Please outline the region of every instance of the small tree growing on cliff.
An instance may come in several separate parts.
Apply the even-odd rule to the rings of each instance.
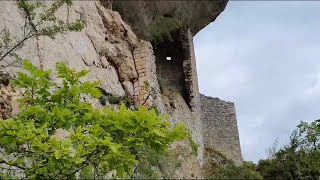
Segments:
[[[15,52],[18,49],[22,47],[25,41],[32,38],[37,38],[41,36],[47,36],[53,38],[58,34],[67,32],[68,31],[81,31],[84,27],[84,22],[77,18],[74,22],[64,22],[56,18],[55,14],[59,8],[66,4],[69,6],[73,5],[71,0],[57,0],[51,3],[46,9],[45,2],[38,1],[18,0],[17,3],[18,7],[22,12],[24,17],[25,23],[21,26],[22,32],[22,37],[18,38],[13,37],[9,31],[5,26],[0,32],[0,70],[6,67],[8,67],[14,64],[21,59]],[[15,57],[10,61],[4,62],[4,59],[9,56]]]
[[[24,67],[28,74],[18,72],[18,78],[12,82],[16,87],[24,89],[24,93],[20,101],[20,112],[8,120],[0,120],[0,147],[3,151],[0,157],[0,171],[5,172],[20,171],[29,179],[39,178],[52,179],[64,179],[77,178],[76,174],[85,175],[91,178],[100,177],[116,169],[116,177],[129,177],[134,175],[134,170],[137,163],[143,161],[150,152],[157,154],[163,154],[170,144],[177,140],[189,137],[183,124],[178,124],[169,130],[169,123],[165,121],[167,117],[157,115],[154,110],[149,111],[145,107],[141,107],[136,111],[129,110],[123,104],[116,112],[107,108],[101,110],[93,108],[91,104],[81,101],[82,95],[86,94],[98,99],[102,95],[96,87],[100,82],[85,82],[81,84],[79,80],[88,73],[87,69],[79,72],[68,68],[64,63],[57,63],[56,68],[58,75],[62,80],[62,84],[58,84],[49,80],[51,72],[38,69],[28,61],[24,61]],[[58,129],[70,132],[68,136],[59,138],[56,133]]]

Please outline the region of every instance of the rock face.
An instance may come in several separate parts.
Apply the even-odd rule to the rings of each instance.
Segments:
[[[11,87],[9,83],[10,79],[10,75],[7,73],[0,72],[0,119],[5,119],[10,118],[13,112],[13,103],[15,95],[15,93],[13,89]]]
[[[78,70],[82,69],[86,69],[90,70],[90,74],[83,79],[92,81],[101,80],[101,88],[110,93],[122,96],[125,95],[125,90],[133,86],[133,82],[137,77],[132,52],[138,42],[138,39],[129,26],[123,22],[120,16],[117,12],[104,8],[99,2],[93,1],[81,1],[73,3],[72,7],[64,6],[56,13],[57,18],[66,21],[70,21],[81,18],[86,22],[86,28],[80,32],[70,32],[65,34],[59,35],[54,39],[47,37],[41,37],[27,40],[22,48],[15,51],[20,57],[29,59],[34,64],[45,69],[53,69],[57,61],[65,61],[70,67]],[[5,1],[0,3],[0,29],[7,28],[11,35],[17,40],[21,39],[23,32],[21,27],[25,23],[21,12],[14,1]],[[1,70],[13,74],[22,69],[15,67],[10,67]],[[0,66],[12,61],[14,57],[8,57],[0,62]]]
[[[150,1],[133,1],[113,0],[113,8],[119,12],[124,20],[132,27],[134,31],[139,37],[143,37],[147,36],[146,31],[153,20],[160,16],[172,17],[177,19],[181,22],[183,27],[189,27],[193,35],[197,34],[200,30],[215,20],[218,15],[224,10],[227,4],[228,0],[217,0],[213,1],[205,0],[206,1],[198,0],[187,0],[183,1],[177,0],[166,0],[162,1],[158,0]]]
[[[64,21],[70,21],[80,18],[86,22],[86,27],[80,32],[70,32],[59,35],[52,39],[48,37],[40,37],[27,40],[16,52],[20,57],[29,59],[33,64],[46,70],[54,70],[56,62],[63,61],[76,70],[87,69],[91,71],[82,81],[102,81],[99,88],[107,93],[118,96],[127,96],[133,99],[137,105],[144,105],[148,107],[156,107],[160,113],[168,114],[172,117],[168,121],[172,124],[183,122],[190,131],[194,143],[182,141],[173,144],[170,149],[176,153],[173,160],[178,167],[174,170],[173,178],[203,178],[202,169],[207,153],[204,149],[209,146],[213,149],[223,148],[228,149],[226,156],[239,164],[241,163],[241,155],[235,117],[234,104],[227,104],[222,106],[214,101],[204,99],[200,100],[196,67],[196,62],[193,43],[193,36],[200,30],[216,18],[225,8],[228,1],[128,1],[114,0],[113,7],[117,7],[121,14],[110,9],[113,0],[100,1],[74,1],[72,7],[64,6],[56,13],[56,17]],[[11,87],[7,77],[12,77],[22,69],[18,66],[1,67],[13,61],[13,57],[8,56],[0,62],[0,119],[6,119],[18,111],[15,91]],[[138,39],[145,35],[147,28],[153,20],[159,16],[177,18],[183,25],[172,34],[172,40],[166,40],[155,47],[149,42]],[[13,38],[19,40],[23,35],[22,27],[24,23],[24,18],[15,1],[2,1],[0,5],[0,31],[4,28],[8,29]],[[218,140],[219,134],[214,133],[222,129],[229,133],[226,138]],[[98,101],[84,97],[85,101],[90,102],[97,108],[103,105]],[[67,137],[66,131],[57,132],[57,137]],[[138,35],[134,34],[132,27]],[[57,80],[53,75],[52,79]],[[126,21],[132,26],[127,25]]]

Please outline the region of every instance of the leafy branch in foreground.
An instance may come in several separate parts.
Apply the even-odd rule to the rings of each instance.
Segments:
[[[1,167],[11,167],[17,171],[22,171],[27,179],[39,178],[52,179],[64,179],[77,178],[76,174],[83,174],[93,172],[92,178],[105,176],[109,172],[116,170],[116,177],[133,177],[136,164],[143,161],[150,152],[158,154],[165,153],[171,143],[189,136],[184,125],[179,124],[169,129],[170,124],[166,121],[167,117],[157,115],[154,110],[148,110],[144,107],[140,107],[135,111],[129,110],[123,105],[116,111],[107,108],[103,109],[94,109],[91,104],[81,101],[81,95],[86,94],[98,99],[101,95],[97,86],[100,82],[79,82],[80,78],[87,74],[88,70],[77,71],[70,69],[63,63],[56,63],[57,76],[63,80],[61,85],[48,79],[52,72],[39,69],[32,65],[29,61],[24,60],[24,67],[28,74],[18,73],[17,79],[12,82],[15,86],[24,90],[24,94],[20,101],[20,112],[8,120],[0,120],[0,148],[4,151],[0,159]],[[58,130],[64,130],[69,135],[59,138]],[[6,172],[2,169],[0,175]]]
[[[20,10],[22,10],[25,22],[21,27],[22,31],[22,36],[18,39],[12,37],[8,29],[5,26],[0,32],[1,37],[0,40],[0,62],[4,60],[5,57],[10,56],[16,57],[11,62],[1,63],[0,68],[8,67],[14,64],[17,60],[21,60],[14,50],[21,48],[25,41],[29,39],[38,37],[43,36],[47,36],[53,39],[57,34],[64,33],[70,31],[80,31],[84,28],[84,24],[79,18],[73,22],[64,22],[56,18],[55,14],[59,8],[66,4],[71,7],[72,3],[71,0],[57,0],[51,3],[49,7],[45,6],[44,2],[38,1],[18,0],[17,4]]]

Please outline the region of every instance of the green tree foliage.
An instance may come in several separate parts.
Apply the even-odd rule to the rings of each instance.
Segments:
[[[244,161],[243,164],[244,165],[239,166],[233,165],[235,164],[230,164],[226,166],[217,168],[215,171],[214,176],[211,178],[216,179],[263,179],[263,178],[256,169],[256,165],[251,162]]]
[[[290,138],[290,143],[283,147],[272,156],[273,157],[265,160],[260,160],[258,166],[258,171],[262,174],[264,178],[269,179],[319,179],[320,175],[320,151],[319,147],[320,141],[320,135],[319,120],[311,123],[302,122],[298,125],[296,130],[292,134]]]
[[[244,162],[243,166],[236,166],[232,164],[222,167],[216,167],[212,169],[213,178],[216,179],[285,179],[311,180],[320,178],[320,119],[310,123],[302,122],[298,125],[296,130],[291,135],[289,144],[284,146],[277,151],[276,150],[277,140],[274,145],[274,146],[269,149],[269,155],[268,159],[262,160],[256,165],[250,162]]]
[[[18,0],[17,3],[18,8],[22,11],[25,21],[24,25],[21,25],[22,33],[21,31],[22,37],[14,37],[5,26],[0,32],[0,62],[4,60],[5,57],[10,56],[15,57],[13,61],[4,63],[0,66],[0,69],[6,67],[13,65],[17,61],[21,59],[14,51],[22,47],[25,41],[32,38],[36,38],[42,36],[47,36],[53,38],[58,34],[64,33],[70,31],[81,31],[84,27],[85,24],[82,20],[78,19],[72,22],[65,22],[56,18],[55,13],[65,4],[72,6],[72,0],[57,0],[48,4],[48,2],[42,1]]]
[[[99,82],[88,82],[80,83],[79,79],[89,73],[86,69],[79,72],[69,68],[62,62],[56,64],[56,71],[62,83],[57,83],[50,80],[51,72],[38,69],[28,61],[24,60],[24,67],[29,73],[18,73],[17,79],[12,82],[15,86],[24,90],[23,96],[20,100],[20,112],[8,120],[0,120],[0,148],[2,152],[0,160],[2,174],[8,171],[22,171],[27,179],[64,179],[77,178],[77,173],[82,177],[103,177],[106,173],[116,170],[116,177],[133,177],[137,164],[144,161],[150,153],[159,154],[165,153],[169,145],[175,141],[189,137],[184,125],[179,124],[170,129],[166,116],[157,115],[154,110],[148,110],[144,107],[140,107],[135,111],[129,110],[123,105],[116,111],[107,108],[101,109],[94,109],[91,104],[81,101],[81,97],[85,94],[97,99],[102,95],[97,87]],[[71,133],[67,137],[61,138],[56,136],[57,129],[66,130]]]

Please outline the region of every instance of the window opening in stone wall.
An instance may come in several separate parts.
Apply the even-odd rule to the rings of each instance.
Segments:
[[[183,62],[185,58],[185,51],[179,38],[180,37],[178,32],[171,34],[173,40],[168,40],[163,42],[156,45],[154,52],[156,57],[156,61],[157,73],[158,80],[162,94],[163,94],[169,97],[174,93],[178,93],[182,96],[185,101],[189,106],[190,100],[189,94],[187,91],[183,66]]]

